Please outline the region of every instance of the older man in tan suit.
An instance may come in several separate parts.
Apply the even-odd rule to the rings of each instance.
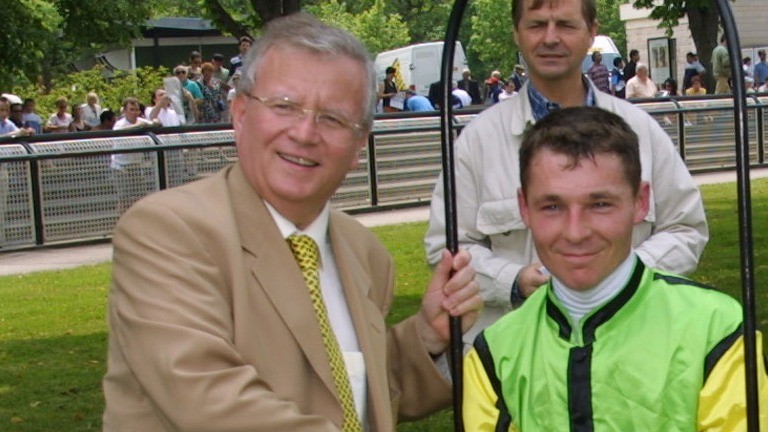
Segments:
[[[372,233],[344,214],[329,208],[328,200],[358,159],[372,125],[376,99],[375,73],[367,52],[353,36],[301,14],[274,21],[247,55],[232,112],[239,162],[205,180],[159,193],[137,203],[122,218],[115,231],[113,283],[109,303],[110,335],[108,369],[104,382],[106,404],[104,431],[393,431],[398,420],[422,417],[450,403],[450,385],[435,364],[448,345],[448,315],[463,315],[465,329],[473,323],[481,303],[467,253],[444,254],[427,289],[419,312],[388,330],[384,320],[392,304],[394,279],[392,258]],[[317,248],[288,248],[300,237]],[[319,253],[319,269],[298,268],[310,260],[316,267]]]

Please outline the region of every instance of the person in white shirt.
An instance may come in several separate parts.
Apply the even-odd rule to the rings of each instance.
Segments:
[[[145,173],[145,165],[149,166],[149,162],[145,163],[145,153],[139,152],[132,153],[116,153],[111,155],[111,166],[113,179],[118,201],[117,211],[120,215],[136,201],[148,192],[149,173]],[[133,97],[127,97],[123,103],[123,116],[115,124],[112,130],[120,130],[153,126],[160,123],[148,120],[140,116],[141,112],[139,100]]]
[[[626,87],[626,96],[628,99],[633,98],[652,98],[656,96],[658,92],[658,89],[655,83],[650,79],[647,65],[643,63],[639,62],[636,68],[636,75],[627,82]]]
[[[499,101],[501,101],[511,97],[517,94],[515,83],[514,79],[509,79],[505,84],[502,91],[499,95]]]
[[[452,94],[459,99],[461,104],[458,108],[462,108],[469,107],[472,103],[472,99],[468,92],[459,88],[457,82],[453,81],[452,85],[453,87]]]
[[[81,105],[82,111],[82,120],[87,124],[92,127],[99,125],[100,121],[100,115],[103,110],[99,103],[99,99],[98,95],[94,92],[89,92],[86,99],[86,103]]]
[[[167,95],[164,88],[157,88],[152,96],[152,106],[146,107],[144,116],[151,121],[158,121],[161,126],[166,127],[181,126],[181,119],[179,115],[174,109],[171,102],[171,98]]]

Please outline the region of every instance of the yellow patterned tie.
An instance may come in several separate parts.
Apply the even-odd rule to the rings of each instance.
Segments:
[[[309,291],[321,332],[336,388],[343,410],[344,417],[342,431],[347,432],[354,432],[363,431],[358,419],[346,369],[337,340],[329,322],[328,315],[320,290],[318,269],[319,261],[319,253],[317,244],[312,238],[306,235],[292,235],[287,238],[288,244],[301,270]]]

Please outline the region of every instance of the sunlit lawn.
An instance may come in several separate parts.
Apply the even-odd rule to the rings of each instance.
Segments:
[[[100,381],[105,369],[106,337],[105,307],[109,281],[110,264],[103,264],[64,271],[44,272],[21,276],[0,277],[0,431],[84,431],[101,429],[100,417],[103,408]],[[734,184],[707,186],[703,188],[712,237],[694,277],[740,298],[740,283],[737,216]],[[426,223],[415,223],[376,228],[376,232],[395,257],[398,268],[398,289],[389,322],[396,322],[415,312],[429,276],[423,253],[422,239]],[[768,180],[758,180],[753,183],[753,193],[757,294],[759,326],[763,332],[768,331],[768,292],[765,281],[768,274],[768,257],[766,253],[768,225]],[[452,429],[452,416],[446,411],[418,422],[403,424],[398,428],[398,432],[448,431]]]

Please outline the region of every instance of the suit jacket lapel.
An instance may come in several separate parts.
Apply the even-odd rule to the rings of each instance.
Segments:
[[[329,235],[348,306],[354,324],[359,346],[364,355],[368,387],[368,420],[374,430],[392,430],[386,367],[386,328],[381,316],[381,312],[373,302],[369,300],[368,293],[373,288],[370,276],[349,242],[358,240],[345,235],[343,226],[346,222],[333,210],[329,222]]]
[[[262,200],[245,178],[239,166],[235,164],[232,168],[228,177],[234,211],[246,262],[250,267],[254,282],[254,289],[260,289],[265,292],[291,332],[317,374],[325,384],[331,394],[336,396],[335,386],[319,328],[307,289],[301,273],[289,249]]]

